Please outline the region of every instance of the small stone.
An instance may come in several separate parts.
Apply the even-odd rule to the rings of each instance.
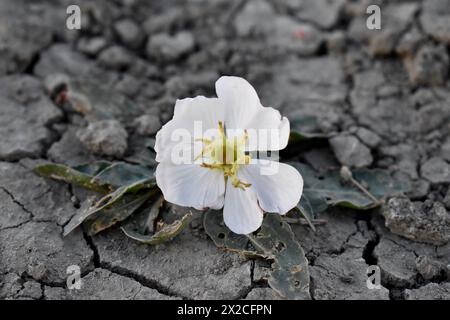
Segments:
[[[117,120],[103,120],[89,124],[87,128],[78,130],[77,136],[85,147],[94,153],[102,155],[121,158],[125,153],[128,146],[127,140],[128,136],[127,132]]]
[[[360,140],[353,136],[349,135],[339,135],[341,136],[336,136],[330,139],[330,144],[339,162],[343,165],[351,167],[364,167],[369,166],[373,162],[373,158],[371,154],[370,149],[361,143]]]
[[[367,16],[361,15],[353,19],[352,20],[348,32],[350,37],[359,42],[368,43],[368,52],[373,56],[385,56],[390,54],[394,51],[399,39],[410,24],[413,19],[415,14],[419,8],[418,4],[414,3],[391,3],[383,7],[381,14],[382,28],[379,30],[371,30],[366,27]]]
[[[317,52],[324,39],[322,32],[310,24],[306,23],[300,23],[295,19],[287,15],[283,15],[276,13],[271,5],[265,1],[248,1],[244,8],[237,14],[234,23],[235,28],[239,37],[246,37],[251,38],[256,35],[265,37],[264,46],[265,51],[269,49],[276,52],[292,52],[303,55],[310,55]]]
[[[413,28],[404,34],[400,40],[396,48],[396,52],[400,55],[404,57],[413,57],[417,51],[420,45],[424,40],[424,36],[417,27],[413,27]]]
[[[450,271],[444,263],[431,259],[426,256],[419,256],[416,260],[416,267],[417,271],[421,274],[424,279],[428,281],[434,280],[438,281],[446,278],[450,275]]]
[[[405,299],[408,300],[450,300],[450,283],[446,282],[440,284],[436,283],[430,283],[417,289],[405,289]]]
[[[149,114],[147,114],[139,117],[135,119],[135,125],[137,132],[141,135],[152,135],[156,133],[161,127],[161,122],[158,116]]]
[[[450,161],[450,138],[448,138],[444,143],[441,148],[441,155],[445,160]]]
[[[92,60],[88,59],[85,55],[75,50],[68,44],[55,44],[40,54],[40,58],[34,68],[33,73],[42,78],[51,74],[60,73],[68,75],[70,77],[88,77],[92,72],[95,65]]]
[[[422,179],[420,179],[412,182],[412,186],[410,191],[406,194],[409,198],[413,200],[416,199],[420,199],[426,197],[430,190],[430,182],[427,181]]]
[[[329,0],[305,0],[301,1],[289,2],[288,3],[292,9],[295,9],[297,17],[301,20],[310,21],[324,29],[328,29],[336,25],[340,18],[343,13],[343,9],[345,4],[345,0],[327,1]]]
[[[124,69],[130,66],[132,62],[132,57],[130,53],[122,47],[118,46],[113,46],[106,49],[101,52],[98,58],[99,62],[103,67],[115,69],[120,70]]]
[[[53,144],[48,151],[47,155],[49,159],[56,163],[62,163],[70,166],[74,166],[92,162],[96,161],[96,157],[89,152],[83,145],[79,140],[76,135],[78,128],[73,126],[69,126],[67,130],[63,133],[61,139],[57,142]]]
[[[346,47],[346,37],[344,32],[340,31],[336,31],[331,33],[326,37],[326,43],[328,50],[334,52],[339,53],[344,52],[344,51]]]
[[[356,134],[361,141],[368,146],[373,148],[378,146],[381,142],[381,138],[375,133],[365,128],[359,128],[356,132]]]
[[[69,82],[70,81],[68,76],[64,74],[50,74],[52,75],[47,75],[44,79],[44,85],[45,89],[49,96],[53,99],[57,96],[56,95],[66,88]]]
[[[420,18],[421,25],[422,25],[425,32],[435,39],[442,42],[446,44],[450,44],[450,7],[446,1],[436,0],[425,0],[422,5],[423,9]]]
[[[41,286],[38,282],[34,281],[31,280],[24,283],[23,286],[22,290],[18,293],[18,299],[29,299],[36,300],[41,298],[42,296],[42,291]]]
[[[421,176],[426,179],[433,183],[448,183],[450,180],[450,164],[442,159],[437,157],[432,157],[421,166],[420,171]]]
[[[387,204],[383,207],[382,213],[385,218],[385,224],[391,232],[412,240],[437,245],[442,245],[446,243],[450,240],[450,215],[441,203],[428,201],[423,202],[412,202],[407,198],[397,197],[389,200]]]
[[[45,19],[45,12],[50,11],[55,8],[45,7],[41,8],[45,10],[32,10],[33,4],[23,2],[7,3],[3,2],[0,6],[0,19],[1,23],[0,34],[0,75],[4,75],[12,73],[24,73],[27,67],[33,64],[33,60],[40,52],[54,41],[53,37],[55,28],[51,27],[49,19]],[[52,20],[53,23],[58,24],[59,20]],[[25,15],[28,18],[24,19]]]
[[[427,45],[421,47],[414,58],[409,63],[409,60],[405,60],[405,64],[409,75],[410,80],[413,84],[422,85],[431,85],[433,86],[446,84],[449,66],[449,58],[445,46],[441,45]]]
[[[115,85],[114,89],[118,91],[118,92],[128,96],[129,97],[135,97],[139,92],[141,88],[142,84],[138,79],[132,76],[125,74]]]
[[[133,20],[128,19],[124,19],[119,21],[114,24],[114,29],[118,36],[120,41],[125,45],[133,49],[139,48],[142,44],[144,40],[144,34],[140,28]]]
[[[7,273],[5,274],[0,274],[0,299],[4,300],[5,299],[14,299],[18,296],[17,295],[21,290],[23,281],[17,274],[13,273]]]
[[[183,31],[171,36],[166,33],[161,33],[151,36],[147,44],[146,50],[148,57],[155,58],[161,61],[174,61],[178,59],[192,51],[194,47],[195,43],[194,38],[190,32]]]
[[[384,273],[388,283],[395,284],[398,286],[412,286],[415,282],[417,271],[415,268],[415,261],[416,257],[413,251],[405,249],[405,248],[388,238],[381,238],[380,242],[375,248],[373,254],[376,258],[378,262],[377,264]]]
[[[86,38],[84,37],[79,40],[78,45],[77,47],[79,51],[86,54],[90,56],[95,56],[102,50],[107,46],[107,42],[105,38],[101,37]]]
[[[444,204],[449,211],[450,209],[450,187],[449,187],[446,195],[443,201]]]
[[[382,29],[382,32],[373,36],[373,38],[370,38],[370,44],[368,50],[372,56],[385,56],[390,54],[393,50],[397,41],[397,38],[399,34],[399,30],[391,27],[387,27],[386,29]]]
[[[158,14],[149,16],[143,24],[143,28],[146,34],[151,35],[162,32],[169,32],[172,26],[176,24],[182,20],[185,16],[186,13],[183,7],[177,6],[170,6]]]

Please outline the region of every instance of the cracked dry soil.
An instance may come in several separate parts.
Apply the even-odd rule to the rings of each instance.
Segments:
[[[18,1],[0,1],[0,299],[279,299],[267,284],[268,262],[251,260],[217,249],[202,231],[200,212],[187,230],[171,242],[157,247],[141,245],[127,238],[116,227],[91,238],[79,229],[63,239],[61,230],[75,213],[89,206],[93,194],[80,189],[38,177],[30,170],[44,160],[74,165],[101,159],[121,160],[133,163],[151,161],[155,132],[172,116],[174,99],[201,94],[212,97],[214,81],[222,74],[241,76],[249,80],[260,94],[263,105],[276,107],[290,119],[315,117],[318,121],[310,131],[330,134],[330,144],[310,144],[291,158],[307,163],[320,172],[344,165],[387,169],[414,187],[407,195],[386,207],[368,212],[356,212],[349,209],[331,209],[319,216],[328,223],[317,227],[317,233],[302,225],[291,225],[310,261],[311,299],[450,299],[450,218],[450,93],[449,89],[450,7],[443,0],[371,1],[382,8],[382,30],[372,31],[365,28],[367,1],[290,0],[286,1],[251,0],[239,1],[216,0],[154,1],[125,0],[107,1]],[[76,3],[81,7],[82,27],[80,31],[66,30],[65,25],[67,5]],[[66,290],[66,267],[78,265],[82,272],[83,290]],[[378,265],[382,273],[382,289],[369,291],[366,286],[368,265]],[[182,215],[186,209],[166,204],[162,214],[174,217]],[[79,102],[69,106],[61,102],[64,93]],[[68,80],[77,90],[66,92],[59,85]]]

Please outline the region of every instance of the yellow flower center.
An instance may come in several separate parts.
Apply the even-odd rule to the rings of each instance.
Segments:
[[[210,169],[223,171],[225,179],[230,178],[234,187],[243,189],[244,190],[251,185],[242,181],[237,178],[237,171],[241,165],[245,165],[250,163],[251,157],[245,154],[245,144],[248,139],[247,131],[245,129],[242,137],[227,138],[224,128],[223,123],[219,121],[218,125],[219,137],[211,139],[197,139],[203,142],[203,147],[201,153],[195,158],[197,159],[202,158],[203,162],[201,166]]]

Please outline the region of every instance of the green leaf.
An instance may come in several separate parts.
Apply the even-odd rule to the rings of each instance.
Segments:
[[[84,222],[85,227],[88,235],[93,235],[112,226],[118,222],[125,220],[154,195],[155,191],[146,189],[134,194],[125,194],[117,201],[115,201],[113,205],[98,211],[88,214]]]
[[[120,221],[124,220],[136,210],[147,200],[158,191],[154,178],[149,180],[144,180],[136,182],[128,186],[121,187],[100,199],[96,204],[87,210],[80,212],[72,218],[70,222],[64,227],[64,235],[67,235],[82,223],[86,222],[88,233],[93,234],[97,233],[111,226]]]
[[[106,193],[111,191],[111,186],[101,181],[94,181],[91,175],[82,172],[64,165],[48,163],[49,164],[45,164],[39,165],[34,168],[34,172],[39,175],[43,177],[49,178],[62,181],[85,188],[91,190],[102,193]]]
[[[290,299],[309,299],[309,279],[308,262],[300,245],[297,241],[288,224],[282,221],[280,215],[270,213],[265,215],[261,229],[254,235],[241,235],[235,234],[224,225],[222,211],[215,211],[211,210],[205,213],[204,220],[204,227],[206,232],[217,246],[224,249],[240,253],[248,257],[260,257],[274,259],[273,269],[270,274],[269,285],[283,297]],[[249,246],[249,240],[253,247]]]
[[[223,221],[223,215],[222,210],[218,211],[212,210],[208,210],[204,215],[203,223],[205,231],[208,235],[213,241],[217,247],[227,250],[237,252],[248,257],[262,256],[254,250],[249,248],[249,239],[244,235],[239,235],[234,233],[226,227]]]
[[[99,211],[107,209],[112,207],[126,194],[135,193],[143,189],[157,189],[156,181],[153,177],[152,179],[145,179],[137,181],[129,185],[120,187],[113,192],[103,197],[89,210],[91,215]]]
[[[112,165],[112,163],[108,161],[104,161],[103,160],[95,162],[86,164],[79,165],[72,168],[84,174],[86,174],[93,177],[108,167]]]
[[[117,162],[105,168],[96,175],[94,176],[93,180],[101,184],[108,184],[113,185],[118,187],[132,184],[138,181],[146,179],[152,178],[154,174],[154,170],[145,166],[138,165],[134,165],[122,162]]]
[[[308,266],[308,261],[305,256],[304,251],[296,239],[288,223],[282,221],[280,215],[276,214],[266,214],[261,228],[256,235],[248,235],[248,237],[257,250],[261,253],[273,259],[274,261],[268,282],[271,288],[276,291],[279,295],[287,299],[310,299],[309,287],[310,281]]]
[[[192,211],[181,218],[182,219],[176,221],[161,228],[160,230],[153,234],[149,235],[142,234],[137,227],[130,223],[122,226],[122,231],[129,237],[139,242],[151,245],[157,245],[168,241],[172,239],[178,235],[183,229],[187,227],[192,220]]]
[[[323,139],[327,138],[326,134],[320,132],[320,129],[317,118],[313,116],[304,116],[297,118],[290,118],[290,131],[291,129],[289,140],[289,144],[294,144],[298,142],[303,140],[316,138]]]
[[[312,221],[314,217],[314,213],[311,205],[309,202],[308,198],[304,197],[302,197],[296,208],[304,218],[313,231],[317,231]]]
[[[289,163],[299,170],[303,177],[304,182],[304,186],[302,198],[304,198],[304,203],[309,203],[314,215],[325,210],[330,206],[341,206],[361,210],[371,209],[376,204],[372,199],[365,194],[350,182],[344,182],[341,177],[339,170],[335,170],[319,174],[306,165],[299,163]],[[353,171],[353,177],[360,183],[366,186],[367,190],[378,199],[408,191],[409,187],[394,179],[389,172],[379,169],[359,169]]]

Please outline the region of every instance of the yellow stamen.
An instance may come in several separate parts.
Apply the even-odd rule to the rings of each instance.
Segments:
[[[204,157],[208,158],[208,163],[201,163],[202,167],[214,170],[219,170],[223,171],[225,179],[230,178],[233,186],[244,190],[252,185],[238,179],[237,174],[240,166],[249,164],[251,160],[250,155],[245,155],[245,145],[248,139],[248,134],[247,130],[244,130],[244,135],[239,138],[236,137],[228,139],[226,136],[223,122],[219,121],[218,124],[219,137],[211,140],[203,138],[195,140],[203,142],[203,147],[200,154],[194,159],[197,160]],[[227,155],[232,156],[232,160],[228,159]]]

